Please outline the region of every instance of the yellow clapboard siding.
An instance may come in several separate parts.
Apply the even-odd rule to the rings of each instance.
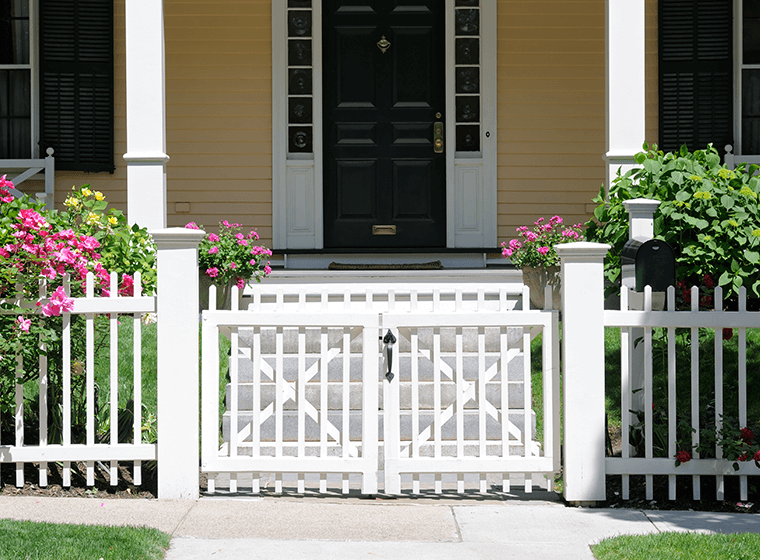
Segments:
[[[169,203],[184,202],[188,202],[192,204],[200,204],[205,206],[208,202],[209,198],[209,192],[213,192],[213,198],[215,203],[232,203],[240,201],[259,203],[264,208],[267,204],[271,203],[271,187],[267,192],[255,191],[249,188],[242,190],[227,190],[227,185],[217,183],[207,184],[207,189],[205,192],[200,190],[177,192],[173,190],[168,191],[167,199]]]
[[[176,129],[211,130],[228,130],[232,129],[247,130],[271,130],[271,117],[251,117],[241,116],[240,118],[228,117],[221,117],[217,118],[211,117],[201,116],[199,117],[174,117],[167,120],[167,126]]]
[[[497,175],[498,179],[530,179],[535,178],[560,180],[566,178],[587,179],[592,180],[596,177],[604,178],[604,170],[603,166],[593,167],[569,167],[565,166],[557,167],[539,166],[527,167],[505,166],[499,166],[497,169]],[[590,185],[590,189],[595,190]]]
[[[517,192],[539,192],[544,193],[540,197],[551,197],[551,193],[560,189],[576,192],[598,192],[600,184],[604,177],[600,176],[599,181],[596,185],[596,189],[589,191],[590,185],[587,179],[562,178],[561,180],[541,178],[537,179],[522,179],[518,180],[510,179],[499,179],[499,197],[508,196],[512,193]]]
[[[207,139],[198,142],[186,141],[175,141],[171,142],[172,151],[169,155],[176,154],[227,154],[234,155],[238,154],[247,155],[258,155],[267,156],[271,160],[272,149],[271,142],[262,141],[256,142],[243,140],[235,141],[226,138],[223,140],[211,142]]]
[[[195,167],[226,167],[249,168],[256,168],[267,167],[271,165],[271,156],[262,154],[214,154],[208,155],[204,153],[196,153],[186,154],[176,151],[171,155],[170,166]]]
[[[271,105],[262,103],[258,104],[252,103],[238,102],[240,103],[209,103],[205,104],[191,103],[175,103],[167,107],[167,117],[263,117],[271,117]]]
[[[208,191],[212,185],[216,189],[227,191],[234,191],[241,192],[256,191],[262,193],[271,193],[272,189],[272,183],[271,179],[229,179],[229,178],[213,180],[213,183],[205,179],[199,180],[191,177],[182,179],[169,176],[167,189],[176,192],[179,197],[183,193],[192,193],[196,191]],[[183,199],[177,198],[178,201]]]
[[[571,168],[587,167],[591,168],[599,166],[601,159],[601,154],[514,154],[504,153],[497,156],[498,166],[521,167],[566,167]]]
[[[207,180],[226,179],[230,178],[235,179],[271,179],[272,175],[271,170],[271,166],[263,167],[236,167],[214,166],[203,167],[177,166],[167,166],[167,171],[172,177],[180,179],[187,178],[193,178]]]
[[[570,53],[595,53],[604,52],[604,38],[591,40],[589,39],[578,39],[570,41],[556,39],[556,35],[542,39],[537,39],[533,36],[522,39],[518,39],[510,36],[507,30],[500,30],[501,32],[499,41],[498,52],[523,53],[545,53],[549,55],[556,52]],[[509,36],[509,39],[500,39],[505,36]]]
[[[534,0],[512,1],[499,0],[498,7],[500,15],[508,16],[531,15],[540,18],[546,17],[549,14],[563,15],[598,16],[601,7],[601,13],[604,14],[604,0],[586,1],[557,0],[551,1],[538,1]]]
[[[200,91],[207,92],[213,96],[213,92],[220,88],[220,84],[211,80],[197,79],[167,76],[166,81],[167,103],[171,102],[170,94],[176,91]],[[259,74],[254,77],[249,77],[243,76],[236,80],[223,86],[226,91],[241,91],[260,92],[271,91],[271,76],[263,77],[264,69],[258,69]]]

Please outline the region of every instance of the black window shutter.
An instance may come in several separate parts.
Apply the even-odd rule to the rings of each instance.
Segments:
[[[114,119],[113,0],[40,0],[40,44],[39,55],[40,73],[41,153],[48,147],[55,148],[56,168],[63,170],[102,172],[114,172]]]
[[[722,155],[725,144],[733,144],[733,65],[732,0],[659,0],[659,147],[665,151],[674,151],[685,143],[690,150],[703,149],[711,142]]]

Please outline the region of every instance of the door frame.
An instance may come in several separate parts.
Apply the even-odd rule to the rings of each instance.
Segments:
[[[454,0],[446,0],[445,30],[446,112],[446,248],[492,248],[497,246],[497,24],[497,0],[480,0],[481,153],[455,153],[455,49]],[[313,152],[306,154],[288,154],[288,133],[287,1],[272,0],[272,208],[273,248],[278,249],[323,249],[323,131],[321,119],[322,111],[322,8],[320,0],[312,0],[312,78]]]

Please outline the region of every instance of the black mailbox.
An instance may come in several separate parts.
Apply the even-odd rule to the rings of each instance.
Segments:
[[[626,272],[631,273],[635,279],[635,290],[642,293],[648,284],[654,292],[665,292],[669,286],[675,285],[675,258],[673,249],[665,241],[654,239],[643,241],[632,239],[625,243],[621,256],[621,260],[624,276],[626,276]]]

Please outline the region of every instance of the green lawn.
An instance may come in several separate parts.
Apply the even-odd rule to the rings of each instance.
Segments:
[[[72,525],[62,525],[0,519],[0,560],[79,560],[83,559],[104,560],[158,560],[164,557],[165,550],[169,547],[170,536],[157,530],[143,527],[123,527]]]
[[[707,534],[666,532],[654,534],[633,536],[620,536],[605,540],[591,547],[597,560],[755,560],[760,557],[760,534],[750,533],[705,535]]]

